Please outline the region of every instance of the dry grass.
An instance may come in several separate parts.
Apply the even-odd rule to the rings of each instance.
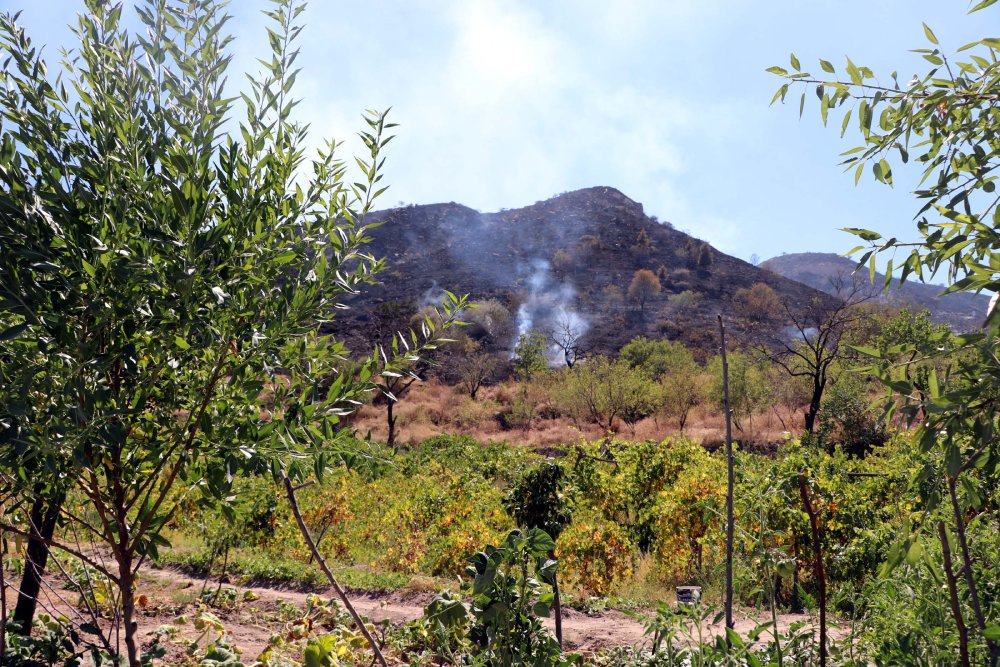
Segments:
[[[597,439],[610,435],[595,424],[561,415],[558,410],[548,404],[544,395],[533,389],[527,393],[528,401],[534,405],[538,414],[526,427],[505,428],[501,416],[517,402],[526,398],[517,383],[510,382],[481,389],[475,402],[457,388],[432,379],[414,385],[395,407],[397,419],[397,439],[402,444],[416,444],[435,436],[446,434],[463,434],[485,441],[506,441],[540,449],[545,449],[578,442],[583,439]],[[788,436],[787,431],[801,427],[801,411],[780,408],[776,411],[762,412],[745,421],[742,432],[734,427],[733,438],[749,447],[769,446],[784,441]],[[724,441],[725,425],[721,412],[701,406],[693,411],[687,422],[684,434],[707,445],[715,445]],[[612,434],[623,438],[660,440],[681,434],[676,421],[658,415],[636,423],[634,431],[617,421]],[[355,416],[354,425],[362,433],[371,432],[373,439],[384,441],[387,435],[386,410],[384,406],[364,405]]]

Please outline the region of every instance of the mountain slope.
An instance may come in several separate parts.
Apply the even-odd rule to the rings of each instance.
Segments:
[[[381,282],[356,299],[338,321],[338,331],[357,347],[362,332],[384,328],[383,315],[393,312],[405,326],[401,316],[433,301],[443,287],[455,293],[469,293],[473,300],[495,299],[504,304],[514,318],[508,336],[492,342],[498,349],[509,349],[520,330],[550,329],[567,320],[584,332],[582,347],[592,352],[612,354],[635,336],[679,339],[707,356],[717,347],[717,314],[726,310],[734,292],[758,282],[766,283],[791,304],[831,298],[807,286],[725,254],[644,214],[643,206],[610,187],[595,187],[567,193],[521,208],[485,214],[455,203],[402,207],[371,214],[381,225],[372,231],[371,253],[386,260],[389,268],[380,276]],[[634,273],[642,268],[656,273],[664,289],[641,308],[626,297]]]
[[[956,331],[964,332],[979,328],[985,317],[990,296],[967,293],[957,293],[940,296],[943,286],[913,282],[908,282],[901,286],[894,282],[887,297],[884,290],[884,275],[876,272],[874,284],[866,285],[866,289],[883,301],[899,307],[906,307],[918,311],[927,309],[934,321],[949,325]],[[833,253],[797,253],[778,256],[765,261],[761,266],[780,275],[806,284],[837,296],[836,282],[843,277],[852,275],[858,265],[850,259]],[[864,270],[858,274],[859,279],[867,282],[870,276]]]

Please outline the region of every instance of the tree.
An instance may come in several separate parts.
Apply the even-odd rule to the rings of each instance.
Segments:
[[[580,343],[586,328],[586,324],[580,316],[573,312],[560,309],[551,327],[548,339],[550,343],[562,353],[567,367],[572,368],[580,355]]]
[[[816,297],[800,307],[787,300],[781,302],[786,318],[791,322],[792,336],[772,334],[758,349],[760,353],[784,370],[791,378],[807,378],[811,385],[809,404],[804,415],[804,428],[811,434],[816,426],[816,417],[821,407],[823,394],[832,378],[836,363],[844,359],[850,350],[845,341],[851,329],[866,320],[866,311],[858,306],[873,297],[857,277],[853,276],[849,288],[837,283],[837,290],[845,295],[842,299]]]
[[[620,359],[631,367],[641,370],[660,386],[660,402],[664,413],[669,417],[677,420],[679,430],[683,432],[691,410],[701,402],[703,392],[702,371],[691,353],[682,343],[664,340],[651,341],[640,335],[623,347],[620,353]]]
[[[568,375],[562,393],[562,400],[572,411],[585,415],[606,430],[613,430],[615,419],[620,418],[633,430],[637,422],[655,412],[660,404],[660,390],[645,373],[621,360],[613,362],[602,356],[598,356],[574,367]]]
[[[784,314],[784,309],[781,299],[773,289],[765,283],[759,282],[754,284],[749,288],[738,288],[733,296],[734,315],[747,325],[754,327],[760,325],[771,325]]]
[[[699,269],[706,270],[711,266],[713,259],[712,251],[711,247],[708,243],[702,242],[698,251],[697,264]]]
[[[547,337],[539,331],[529,331],[519,336],[518,341],[514,349],[514,371],[519,378],[528,382],[536,373],[544,371],[549,367],[546,355],[547,347]]]
[[[548,462],[528,469],[510,488],[504,500],[505,509],[516,522],[519,527],[543,530],[555,543],[572,518],[572,503],[569,492],[570,480],[563,466]],[[561,603],[556,565],[552,573],[553,601],[556,637],[561,648],[563,643]],[[554,547],[547,555],[550,560],[557,560]]]
[[[751,357],[745,353],[732,352],[728,354],[729,403],[733,422],[741,433],[745,431],[742,423],[746,422],[752,424],[752,414],[767,407],[768,394],[766,376]],[[708,388],[711,402],[720,409],[724,409],[724,392],[721,356],[715,356],[708,364],[708,374],[712,380]]]
[[[472,400],[476,400],[479,389],[491,378],[499,363],[496,357],[488,352],[481,349],[481,345],[475,341],[469,339],[464,346],[462,353],[457,362],[457,372],[460,383]]]
[[[644,311],[644,306],[646,302],[660,293],[662,288],[659,280],[653,272],[647,269],[639,269],[634,274],[628,289],[628,298],[633,301],[639,304],[640,311]]]
[[[81,42],[62,79],[52,76],[12,15],[0,13],[0,119],[0,386],[0,481],[3,493],[29,505],[27,528],[11,513],[3,517],[2,531],[26,538],[28,559],[17,616],[29,633],[37,586],[51,547],[70,555],[113,583],[116,627],[104,630],[95,648],[137,667],[141,660],[135,622],[136,572],[165,542],[161,532],[182,499],[226,507],[234,474],[255,473],[299,481],[347,454],[342,421],[379,377],[399,374],[434,344],[435,330],[394,338],[392,352],[367,359],[355,377],[337,377],[323,395],[316,388],[347,354],[342,344],[317,330],[331,320],[343,297],[370,282],[383,263],[363,252],[369,228],[364,219],[378,193],[382,155],[392,124],[376,111],[366,115],[364,174],[351,186],[331,143],[311,160],[305,157],[306,129],[292,121],[296,20],[304,8],[298,0],[282,0],[269,12],[271,53],[242,99],[247,117],[230,125],[234,102],[222,94],[229,57],[223,3],[207,0],[189,4],[149,0],[136,7],[145,32],[133,35],[120,23],[121,5],[89,0],[75,31]],[[87,500],[87,513],[64,502],[70,491]],[[448,325],[465,302],[452,298],[443,322]]]
[[[876,182],[893,185],[893,165],[907,165],[912,151],[922,173],[916,195],[919,240],[885,239],[877,231],[848,229],[862,240],[860,262],[874,272],[876,255],[901,249],[906,258],[900,263],[889,262],[885,282],[945,273],[952,284],[945,291],[996,291],[994,263],[1000,248],[1000,201],[994,172],[1000,164],[1000,122],[994,110],[1000,97],[1000,68],[996,67],[998,40],[984,39],[962,47],[962,61],[943,53],[931,28],[923,26],[930,47],[919,50],[932,68],[901,85],[895,74],[880,81],[870,69],[846,60],[846,77],[838,77],[834,64],[821,59],[822,77],[803,71],[799,60],[792,54],[790,71],[778,66],[768,70],[787,79],[771,101],[784,100],[791,86],[815,88],[824,124],[831,111],[842,114],[845,134],[853,113],[863,144],[845,152],[845,165],[858,181],[869,167]],[[982,576],[997,565],[977,562],[971,555],[966,522],[980,510],[980,500],[996,485],[1000,448],[994,429],[1000,413],[1000,359],[996,356],[1000,316],[995,310],[988,315],[984,333],[965,336],[945,346],[911,345],[915,361],[931,360],[948,366],[947,374],[928,373],[928,392],[921,391],[914,379],[879,367],[890,358],[872,349],[873,371],[903,402],[902,414],[921,425],[915,435],[927,460],[915,487],[929,512],[937,512],[936,530],[952,614],[958,631],[959,664],[1000,663],[1000,643],[996,621],[988,622],[980,594]],[[902,562],[901,545],[896,545],[887,564],[890,569]],[[964,616],[971,611],[976,636],[970,637]],[[970,12],[979,11],[995,3],[988,0],[976,4]],[[961,576],[966,590],[960,594],[957,579]],[[953,566],[953,556],[961,559],[961,568]],[[804,89],[800,108],[804,108],[807,93]],[[930,556],[919,557],[931,566]]]

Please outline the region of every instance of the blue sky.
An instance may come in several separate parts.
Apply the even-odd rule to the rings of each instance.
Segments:
[[[791,50],[814,72],[820,57],[842,65],[845,55],[885,76],[895,69],[904,81],[927,64],[907,50],[926,46],[921,21],[929,23],[948,52],[981,37],[996,36],[997,9],[966,16],[967,2],[888,0],[803,2],[788,0],[375,0],[366,3],[313,0],[303,17],[299,118],[311,124],[313,138],[349,139],[361,128],[360,113],[367,108],[393,107],[392,119],[401,124],[388,156],[383,205],[456,201],[484,211],[518,207],[579,187],[610,184],[644,205],[647,212],[742,258],[806,251],[845,252],[854,240],[837,228],[859,225],[904,238],[915,237],[914,206],[899,170],[896,189],[864,182],[859,186],[837,166],[839,152],[856,145],[856,137],[822,127],[815,109],[800,121],[797,102],[767,107],[780,81],[763,70],[772,65],[786,65]],[[0,0],[0,10],[23,10],[21,22],[55,62],[59,46],[73,45],[67,25],[83,6],[82,0]],[[231,0],[231,30],[237,37],[231,81],[238,84],[267,48],[261,0]]]

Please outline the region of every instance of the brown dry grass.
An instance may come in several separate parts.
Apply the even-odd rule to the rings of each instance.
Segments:
[[[532,420],[527,428],[504,428],[500,416],[522,397],[522,391],[516,383],[509,382],[481,389],[475,402],[466,394],[435,379],[413,385],[396,406],[398,441],[402,444],[417,444],[431,437],[446,434],[468,435],[483,441],[506,441],[539,449],[545,449],[587,440],[598,439],[610,435],[595,424],[561,415],[538,392],[530,391],[529,396],[540,416]],[[768,447],[787,439],[789,430],[801,428],[801,411],[779,408],[775,411],[758,413],[742,424],[743,432],[734,427],[733,438],[749,447]],[[722,412],[700,405],[689,417],[684,435],[710,446],[723,442],[726,433]],[[623,438],[661,440],[681,434],[676,422],[659,415],[638,422],[633,433],[624,423],[616,422],[613,434]],[[355,416],[353,423],[361,433],[371,432],[373,439],[384,441],[387,434],[385,406],[364,405]]]

